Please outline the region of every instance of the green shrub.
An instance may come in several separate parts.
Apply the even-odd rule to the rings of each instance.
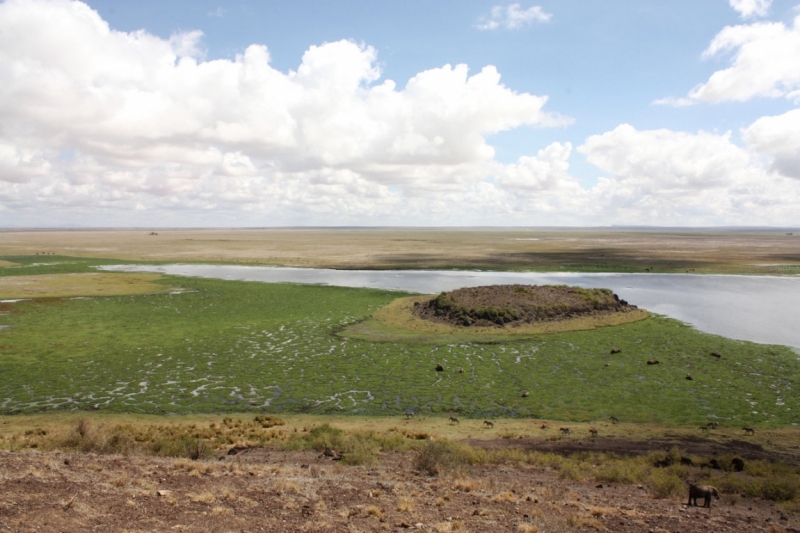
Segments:
[[[667,469],[653,469],[650,473],[649,480],[649,484],[651,491],[656,498],[664,499],[683,495],[686,490],[686,486],[683,480],[673,472]]]
[[[798,494],[800,487],[800,481],[797,476],[785,475],[778,475],[765,478],[761,481],[759,489],[760,496],[770,500],[783,502],[793,500]]]
[[[477,452],[467,445],[443,440],[439,441],[429,441],[418,450],[414,465],[417,470],[432,476],[440,475],[464,466],[475,464],[479,461]]]
[[[580,481],[585,478],[586,469],[586,465],[572,460],[568,460],[561,464],[559,471],[559,477],[562,479],[567,479]]]
[[[362,434],[357,434],[349,437],[341,463],[349,465],[369,465],[377,463],[378,454],[380,450],[380,445],[377,440],[368,435]]]
[[[644,465],[642,461],[634,459],[619,459],[615,460],[611,460],[599,466],[594,472],[594,477],[596,481],[613,483],[632,484],[642,482],[645,478],[648,468]]]

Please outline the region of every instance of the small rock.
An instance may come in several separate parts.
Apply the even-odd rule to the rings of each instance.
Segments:
[[[155,493],[159,496],[163,497],[168,495],[171,494],[172,491],[168,490],[159,490]]]

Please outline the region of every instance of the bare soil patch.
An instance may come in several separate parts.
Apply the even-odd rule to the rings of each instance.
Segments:
[[[637,310],[636,306],[622,300],[609,289],[589,289],[565,286],[542,286],[514,284],[464,288],[449,292],[444,292],[428,301],[414,305],[414,314],[427,320],[461,326],[476,327],[497,326],[515,326],[618,313]]]
[[[798,517],[765,500],[723,494],[721,500],[713,500],[711,508],[687,507],[685,498],[657,499],[643,486],[563,480],[550,468],[530,466],[476,466],[453,475],[430,477],[414,471],[411,453],[383,453],[377,466],[345,467],[315,452],[282,452],[253,448],[238,454],[207,461],[128,456],[107,456],[54,452],[0,453],[0,526],[5,531],[18,532],[149,531],[227,532],[231,531],[332,532],[415,531],[440,532],[537,532],[544,533],[612,531],[617,532],[798,532]]]

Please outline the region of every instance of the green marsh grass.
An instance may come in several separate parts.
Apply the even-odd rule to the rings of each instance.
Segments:
[[[457,413],[459,417],[524,417],[574,421],[606,420],[613,415],[625,422],[697,425],[715,419],[728,426],[785,426],[800,423],[796,407],[800,402],[800,360],[790,348],[736,341],[699,332],[677,321],[657,316],[621,326],[535,336],[524,340],[489,343],[454,342],[433,344],[347,340],[334,333],[368,317],[376,310],[406,293],[321,286],[255,283],[166,276],[157,283],[184,289],[182,293],[72,299],[42,299],[1,305],[0,323],[12,327],[0,331],[0,414],[96,409],[101,412],[175,414],[227,412],[398,415],[410,408],[419,415]],[[103,261],[55,257],[40,258],[4,257],[22,266],[0,269],[1,275],[88,272]],[[656,358],[661,364],[648,367],[646,360]],[[723,354],[721,359],[709,356],[712,351]],[[440,362],[446,371],[434,371]],[[622,350],[611,356],[610,348]]]

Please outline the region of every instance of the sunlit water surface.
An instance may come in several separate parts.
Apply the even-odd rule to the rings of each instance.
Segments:
[[[565,284],[593,288],[609,288],[634,305],[689,323],[701,331],[736,339],[791,346],[800,349],[800,277],[663,274],[608,274],[405,270],[401,271],[363,271],[227,265],[172,264],[168,265],[120,265],[100,267],[105,270],[120,271],[153,272],[174,275],[244,281],[301,283],[397,290],[431,294],[463,287],[497,284]]]

